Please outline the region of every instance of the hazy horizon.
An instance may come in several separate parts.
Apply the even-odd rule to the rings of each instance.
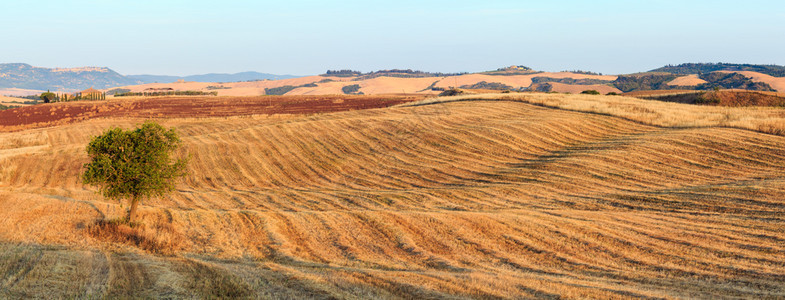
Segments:
[[[234,73],[250,71],[283,75],[315,75],[330,69],[352,69],[364,72],[385,69],[412,69],[436,72],[479,72],[511,65],[524,65],[542,71],[585,70],[610,74],[623,74],[653,69],[664,65],[691,62],[718,62],[785,65],[784,40],[780,38],[784,28],[785,4],[777,1],[748,1],[743,7],[734,1],[643,1],[636,3],[621,1],[563,1],[543,3],[530,1],[430,1],[426,3],[411,1],[390,1],[379,3],[348,1],[328,3],[312,1],[291,1],[284,3],[181,1],[83,1],[0,2],[0,10],[7,13],[0,21],[6,47],[0,48],[2,63],[25,63],[42,67],[71,67],[94,66],[108,67],[124,75],[165,75],[182,76],[211,73]]]

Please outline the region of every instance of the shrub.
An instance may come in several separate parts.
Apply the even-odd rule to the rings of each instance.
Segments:
[[[272,88],[265,88],[265,95],[283,95],[297,88],[296,86],[286,85],[284,86]]]
[[[585,90],[581,92],[581,94],[598,95],[602,94],[599,91],[595,90]]]
[[[114,95],[128,93],[132,91],[130,89],[116,88],[117,89],[112,89],[107,91],[106,94],[109,95]]]
[[[356,94],[359,90],[360,89],[360,85],[358,84],[352,84],[354,85],[349,85],[342,87],[342,92],[345,94]]]
[[[7,106],[0,104],[0,110],[4,110],[9,109],[16,108],[16,106]]]
[[[459,95],[465,93],[462,90],[454,88],[449,88],[451,89],[446,90],[439,94],[439,96],[454,96]]]

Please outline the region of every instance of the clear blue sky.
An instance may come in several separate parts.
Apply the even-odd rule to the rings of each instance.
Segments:
[[[515,64],[520,64],[547,71],[580,69],[613,74],[635,72],[683,62],[725,62],[785,64],[785,1],[661,1],[657,0],[597,1],[407,1],[314,1],[292,0],[268,1],[143,1],[86,0],[80,1],[31,1],[1,0],[0,8],[0,62],[23,62],[46,67],[105,66],[124,74],[151,74],[184,75],[214,72],[232,73],[246,71],[301,75],[322,73],[328,69],[354,69],[364,71],[395,68],[407,68],[440,72],[482,71]]]

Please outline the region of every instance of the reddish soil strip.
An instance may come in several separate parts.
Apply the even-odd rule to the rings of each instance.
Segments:
[[[95,118],[116,117],[163,118],[192,117],[212,117],[266,114],[307,114],[365,109],[386,107],[421,99],[421,96],[365,96],[343,95],[321,95],[319,96],[268,96],[246,97],[162,97],[127,99],[105,101],[58,103],[37,105],[0,111],[0,131],[8,131],[65,124]]]
[[[636,91],[624,93],[622,94],[623,96],[636,97],[654,96],[661,95],[669,94],[692,93],[699,92],[696,90],[647,90],[643,91]]]

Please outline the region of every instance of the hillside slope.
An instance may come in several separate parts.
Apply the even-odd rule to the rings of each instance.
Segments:
[[[220,96],[249,96],[264,95],[270,89],[288,87],[285,95],[327,95],[344,94],[342,88],[347,86],[356,85],[360,86],[357,92],[369,95],[392,94],[438,94],[444,89],[472,85],[483,82],[508,86],[512,89],[522,89],[531,86],[534,78],[538,78],[546,80],[556,80],[571,79],[577,81],[605,81],[609,82],[615,80],[617,76],[601,75],[590,75],[567,72],[550,73],[545,72],[527,74],[505,75],[469,74],[440,77],[411,77],[371,76],[311,76],[289,79],[222,83],[196,82],[156,83],[118,87],[135,92],[143,92],[148,89],[170,88],[176,90],[195,90],[209,92],[215,91]],[[582,84],[559,84],[566,91],[582,91],[588,89],[595,89],[599,87]],[[610,86],[598,88],[603,90],[618,91]]]
[[[80,166],[87,160],[83,149],[91,137],[112,126],[130,127],[139,119],[96,119],[67,125],[0,134],[0,226],[9,230],[0,231],[0,270],[8,279],[0,282],[0,297],[30,297],[42,295],[128,297],[374,297],[378,298],[515,297],[633,298],[640,297],[785,297],[785,232],[785,170],[785,138],[741,129],[714,127],[656,127],[605,115],[556,109],[509,100],[461,98],[386,108],[301,116],[188,119],[162,119],[164,125],[177,127],[191,156],[188,175],[171,196],[145,202],[140,211],[146,225],[141,242],[112,240],[89,232],[97,219],[122,215],[119,204],[104,200],[79,182]]]
[[[747,64],[721,63],[683,63],[685,64],[673,65],[669,65],[649,71],[650,72],[663,72],[680,75],[697,74],[708,73],[718,71],[730,71],[734,72],[739,71],[748,71],[755,72],[777,77],[785,77],[785,66],[773,65]]]
[[[137,84],[142,82],[130,79],[108,68],[96,67],[72,68],[49,68],[35,67],[27,64],[15,63],[10,64],[0,64],[0,88],[11,88],[35,90],[70,91],[84,90],[91,87],[100,88]]]
[[[265,73],[251,72],[229,73],[213,73],[197,75],[181,76],[153,75],[127,75],[128,78],[145,83],[171,83],[180,80],[202,82],[234,82],[258,80],[275,80],[295,78],[299,76],[285,75],[280,75]]]

